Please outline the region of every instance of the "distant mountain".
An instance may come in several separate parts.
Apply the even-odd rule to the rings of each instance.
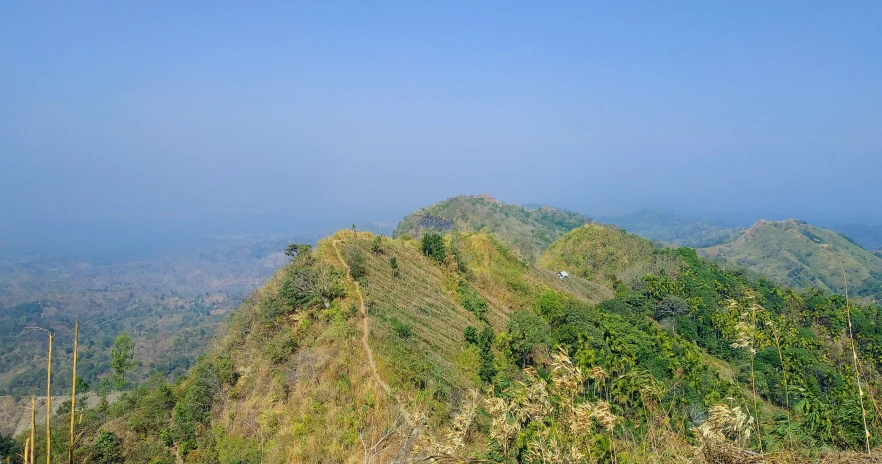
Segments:
[[[727,261],[738,266],[745,267],[780,281],[788,283],[796,287],[811,287],[840,293],[844,291],[842,266],[847,272],[849,286],[854,294],[882,298],[882,259],[876,254],[869,252],[848,238],[836,232],[813,226],[805,222],[791,219],[784,221],[773,221],[761,220],[744,232],[735,241],[699,250],[702,255]]]
[[[882,251],[882,225],[853,224],[844,224],[832,226],[830,228],[852,239],[866,249],[873,251]]]
[[[487,195],[461,196],[448,199],[410,214],[399,223],[393,234],[394,238],[406,235],[417,238],[427,231],[444,232],[452,231],[467,232],[490,232],[511,246],[524,259],[532,260],[538,257],[547,246],[567,232],[584,224],[595,221],[580,214],[545,206],[528,209],[519,205],[503,203]]]
[[[734,239],[743,229],[715,221],[708,221],[704,219],[659,212],[653,210],[645,209],[633,214],[617,216],[606,216],[597,218],[600,222],[613,224],[633,233],[640,235],[654,241],[697,248],[714,246]]]

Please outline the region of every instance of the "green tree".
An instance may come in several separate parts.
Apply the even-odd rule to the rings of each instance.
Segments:
[[[443,238],[439,233],[428,233],[423,236],[421,243],[422,253],[438,262],[443,262],[446,256],[446,250]]]
[[[360,249],[357,248],[347,253],[347,263],[349,267],[352,278],[359,279],[365,276],[367,272],[364,255]]]
[[[0,433],[0,458],[16,458],[15,453],[20,452],[18,444],[11,435],[7,436]]]
[[[134,354],[135,343],[127,334],[121,333],[116,339],[111,350],[111,367],[113,371],[112,377],[116,388],[119,389],[126,385],[125,376],[135,367]]]
[[[111,432],[102,431],[92,447],[93,462],[101,464],[113,464],[123,462],[122,449],[122,445],[121,441],[116,435]]]
[[[475,326],[468,325],[464,331],[464,336],[467,343],[474,344],[478,344],[478,332]]]
[[[311,250],[313,246],[306,244],[295,244],[291,243],[286,247],[285,254],[295,260],[297,257],[307,255]]]
[[[371,244],[371,252],[377,255],[381,255],[385,254],[385,248],[384,237],[381,235],[377,235],[374,239]]]
[[[398,259],[394,256],[390,258],[390,266],[392,270],[392,276],[394,277],[398,277],[399,273],[399,268],[397,260]]]
[[[521,310],[512,313],[508,326],[508,330],[511,341],[510,346],[513,353],[526,365],[527,361],[532,359],[534,350],[538,348],[546,347],[550,344],[549,336],[551,329],[547,321],[532,310]]]

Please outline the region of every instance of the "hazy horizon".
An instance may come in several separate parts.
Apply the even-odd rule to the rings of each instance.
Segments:
[[[879,183],[882,163],[882,4],[874,2],[710,5],[664,2],[638,6],[485,3],[335,5],[55,4],[4,4],[0,20],[0,237],[3,247],[124,249],[231,234],[302,234],[373,221],[397,222],[407,213],[454,195],[487,193],[508,203],[545,203],[594,216],[622,214],[648,208],[740,221],[794,217],[810,221],[882,224]]]

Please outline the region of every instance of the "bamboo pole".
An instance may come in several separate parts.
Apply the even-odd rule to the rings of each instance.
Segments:
[[[73,464],[73,452],[75,437],[75,421],[76,399],[76,383],[77,379],[76,374],[78,343],[78,319],[75,323],[73,354],[73,363],[72,386],[71,400],[70,423],[70,431],[68,457],[68,463]]]
[[[845,295],[846,311],[848,326],[848,332],[853,356],[854,368],[858,390],[865,434],[865,442],[867,455],[871,453],[870,442],[870,433],[868,429],[866,414],[863,397],[864,393],[861,383],[861,374],[859,368],[859,363],[853,331],[849,301],[848,284],[846,272],[840,257],[839,263],[842,270],[845,289]]]
[[[24,463],[27,464],[29,463],[30,440],[30,437],[29,436],[26,440],[25,448],[23,453]]]
[[[47,369],[47,385],[46,408],[46,460],[47,464],[51,464],[51,423],[50,425],[51,417],[51,378],[52,356],[52,350],[54,338],[54,334],[49,331],[49,345]]]
[[[35,398],[36,397],[32,396],[32,406],[31,425],[30,444],[31,448],[29,464],[34,464],[36,450],[35,449],[35,423],[36,411]]]

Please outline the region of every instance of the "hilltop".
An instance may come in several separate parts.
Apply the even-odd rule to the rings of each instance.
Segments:
[[[724,260],[738,266],[747,268],[799,288],[808,287],[840,293],[845,291],[842,271],[845,267],[853,294],[882,298],[882,259],[843,235],[799,221],[791,219],[784,221],[759,221],[732,242],[700,250],[704,256]]]
[[[570,232],[552,244],[540,257],[538,264],[546,268],[565,270],[573,276],[604,284],[612,288],[633,284],[648,274],[675,273],[678,267],[675,260],[661,258],[660,250],[649,240],[614,226],[597,224],[587,224]]]
[[[172,384],[154,377],[108,407],[84,410],[76,456],[94,462],[507,462],[755,462],[760,452],[779,462],[818,459],[828,462],[855,462],[865,444],[862,409],[866,411],[872,446],[882,445],[882,425],[870,404],[860,408],[844,314],[851,315],[867,398],[880,397],[874,354],[882,351],[882,310],[876,305],[852,303],[817,290],[798,291],[704,259],[691,248],[665,248],[616,227],[583,222],[570,227],[578,216],[552,212],[571,219],[553,226],[513,205],[500,205],[486,198],[458,197],[433,211],[456,211],[457,215],[431,215],[432,227],[413,228],[432,206],[403,220],[394,239],[349,229],[320,240],[315,248],[302,244],[288,247],[289,262],[239,307],[187,376]],[[537,238],[537,231],[559,235],[555,240]],[[572,276],[557,277],[563,266]],[[67,424],[56,422],[59,435]]]
[[[490,232],[512,247],[523,259],[535,260],[547,246],[568,231],[587,223],[595,222],[580,214],[545,206],[528,209],[523,206],[503,203],[487,195],[476,196],[460,196],[448,199],[410,214],[401,221],[395,229],[393,236],[398,237],[405,235],[417,238],[427,231],[442,232],[458,231],[463,232]]]

